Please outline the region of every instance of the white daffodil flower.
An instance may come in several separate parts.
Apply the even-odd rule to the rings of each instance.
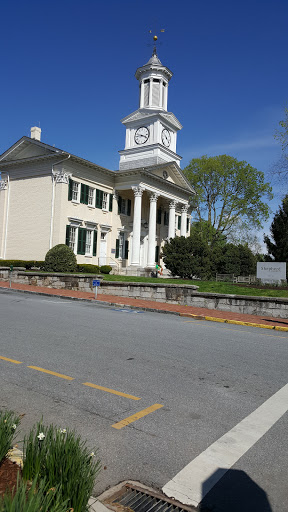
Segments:
[[[60,429],[60,433],[65,434],[67,433],[67,431],[64,427],[64,429]]]
[[[17,428],[16,424],[13,424],[12,427],[12,429],[16,430],[15,429]]]
[[[42,432],[41,431],[37,437],[39,440],[40,441],[42,441],[45,437],[44,433]]]
[[[91,458],[95,456],[95,453],[92,451],[90,454],[90,456]]]

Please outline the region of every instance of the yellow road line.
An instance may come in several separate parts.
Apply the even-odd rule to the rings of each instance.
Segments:
[[[11,359],[1,356],[0,355],[0,359],[5,360],[3,361],[7,361],[17,364],[22,364],[22,362],[15,360]]]
[[[154,405],[142,410],[137,413],[122,420],[112,425],[112,427],[116,429],[120,429],[137,420],[163,407],[163,405],[159,404],[154,404]]]
[[[48,370],[35,366],[26,366],[29,368],[42,372],[56,376],[67,380],[73,380],[75,379],[69,376],[65,375],[55,372]]]
[[[124,392],[119,392],[119,391],[108,388],[93,384],[94,383],[85,382],[87,383],[83,383],[83,385],[87,386],[114,394],[127,398],[134,400],[140,400],[141,398],[133,396],[133,395],[122,393]]]

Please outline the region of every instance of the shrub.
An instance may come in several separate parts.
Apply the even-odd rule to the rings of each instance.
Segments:
[[[88,501],[93,489],[95,478],[100,470],[100,461],[88,449],[85,442],[72,431],[56,428],[53,424],[46,428],[40,421],[24,439],[23,452],[24,450],[23,478],[29,480],[37,478],[37,482],[45,478],[50,487],[60,484],[59,499],[64,500],[68,499],[68,505],[74,509],[74,512],[83,512],[87,510]]]
[[[48,251],[45,257],[45,261],[44,270],[50,272],[74,272],[77,267],[77,262],[76,257],[71,248],[64,244],[58,244],[52,248]]]
[[[166,268],[171,272],[173,276],[179,276],[180,278],[203,277],[209,275],[210,271],[210,259],[209,248],[206,242],[203,241],[200,236],[188,237],[181,236],[179,237],[171,238],[162,249],[162,255]]]
[[[45,262],[44,261],[26,260],[12,260],[14,259],[8,260],[1,260],[0,258],[0,266],[3,266],[10,267],[10,265],[13,265],[13,267],[24,267],[29,270],[33,267],[37,267],[39,268],[43,267],[43,266]]]
[[[15,436],[17,427],[19,425],[20,421],[19,417],[15,413],[11,411],[0,411],[0,463],[6,455],[9,450],[12,446],[12,442]]]
[[[101,271],[100,270],[99,266],[90,264],[78,264],[77,267],[77,271],[80,272],[86,273],[97,274]]]
[[[105,274],[109,274],[111,272],[112,268],[112,267],[108,265],[103,265],[105,266],[101,266],[100,269],[100,273]]]
[[[61,499],[61,490],[60,486],[54,487],[49,489],[49,487],[45,480],[41,480],[37,486],[37,478],[31,483],[25,483],[19,479],[17,483],[17,491],[5,493],[3,497],[0,501],[0,512],[37,512],[41,511],[58,512],[68,512],[68,499],[64,503]]]

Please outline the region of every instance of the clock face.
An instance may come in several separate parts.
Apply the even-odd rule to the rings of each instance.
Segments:
[[[169,147],[171,142],[171,135],[168,129],[163,129],[162,132],[162,142],[164,146]]]
[[[149,129],[146,127],[139,127],[136,131],[134,139],[135,139],[136,144],[143,144],[148,141],[149,135]]]

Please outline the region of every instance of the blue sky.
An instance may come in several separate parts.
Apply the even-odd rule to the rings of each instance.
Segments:
[[[182,169],[193,158],[203,154],[216,155],[225,153],[247,162],[265,172],[269,180],[269,169],[281,157],[281,149],[273,136],[288,101],[287,33],[288,0],[198,1],[114,1],[61,0],[37,1],[2,1],[0,42],[1,54],[1,81],[0,154],[22,136],[30,134],[30,127],[40,123],[43,141],[111,169],[117,169],[119,164],[118,150],[124,149],[125,131],[119,120],[138,108],[138,84],[134,76],[136,69],[147,62],[152,52],[150,30],[165,28],[158,50],[159,59],[175,73],[169,85],[168,109],[174,113],[183,125],[183,130],[179,132],[177,151],[183,158]],[[275,188],[276,197],[271,206],[274,213],[280,203],[280,191]],[[272,219],[265,226],[266,233]]]

